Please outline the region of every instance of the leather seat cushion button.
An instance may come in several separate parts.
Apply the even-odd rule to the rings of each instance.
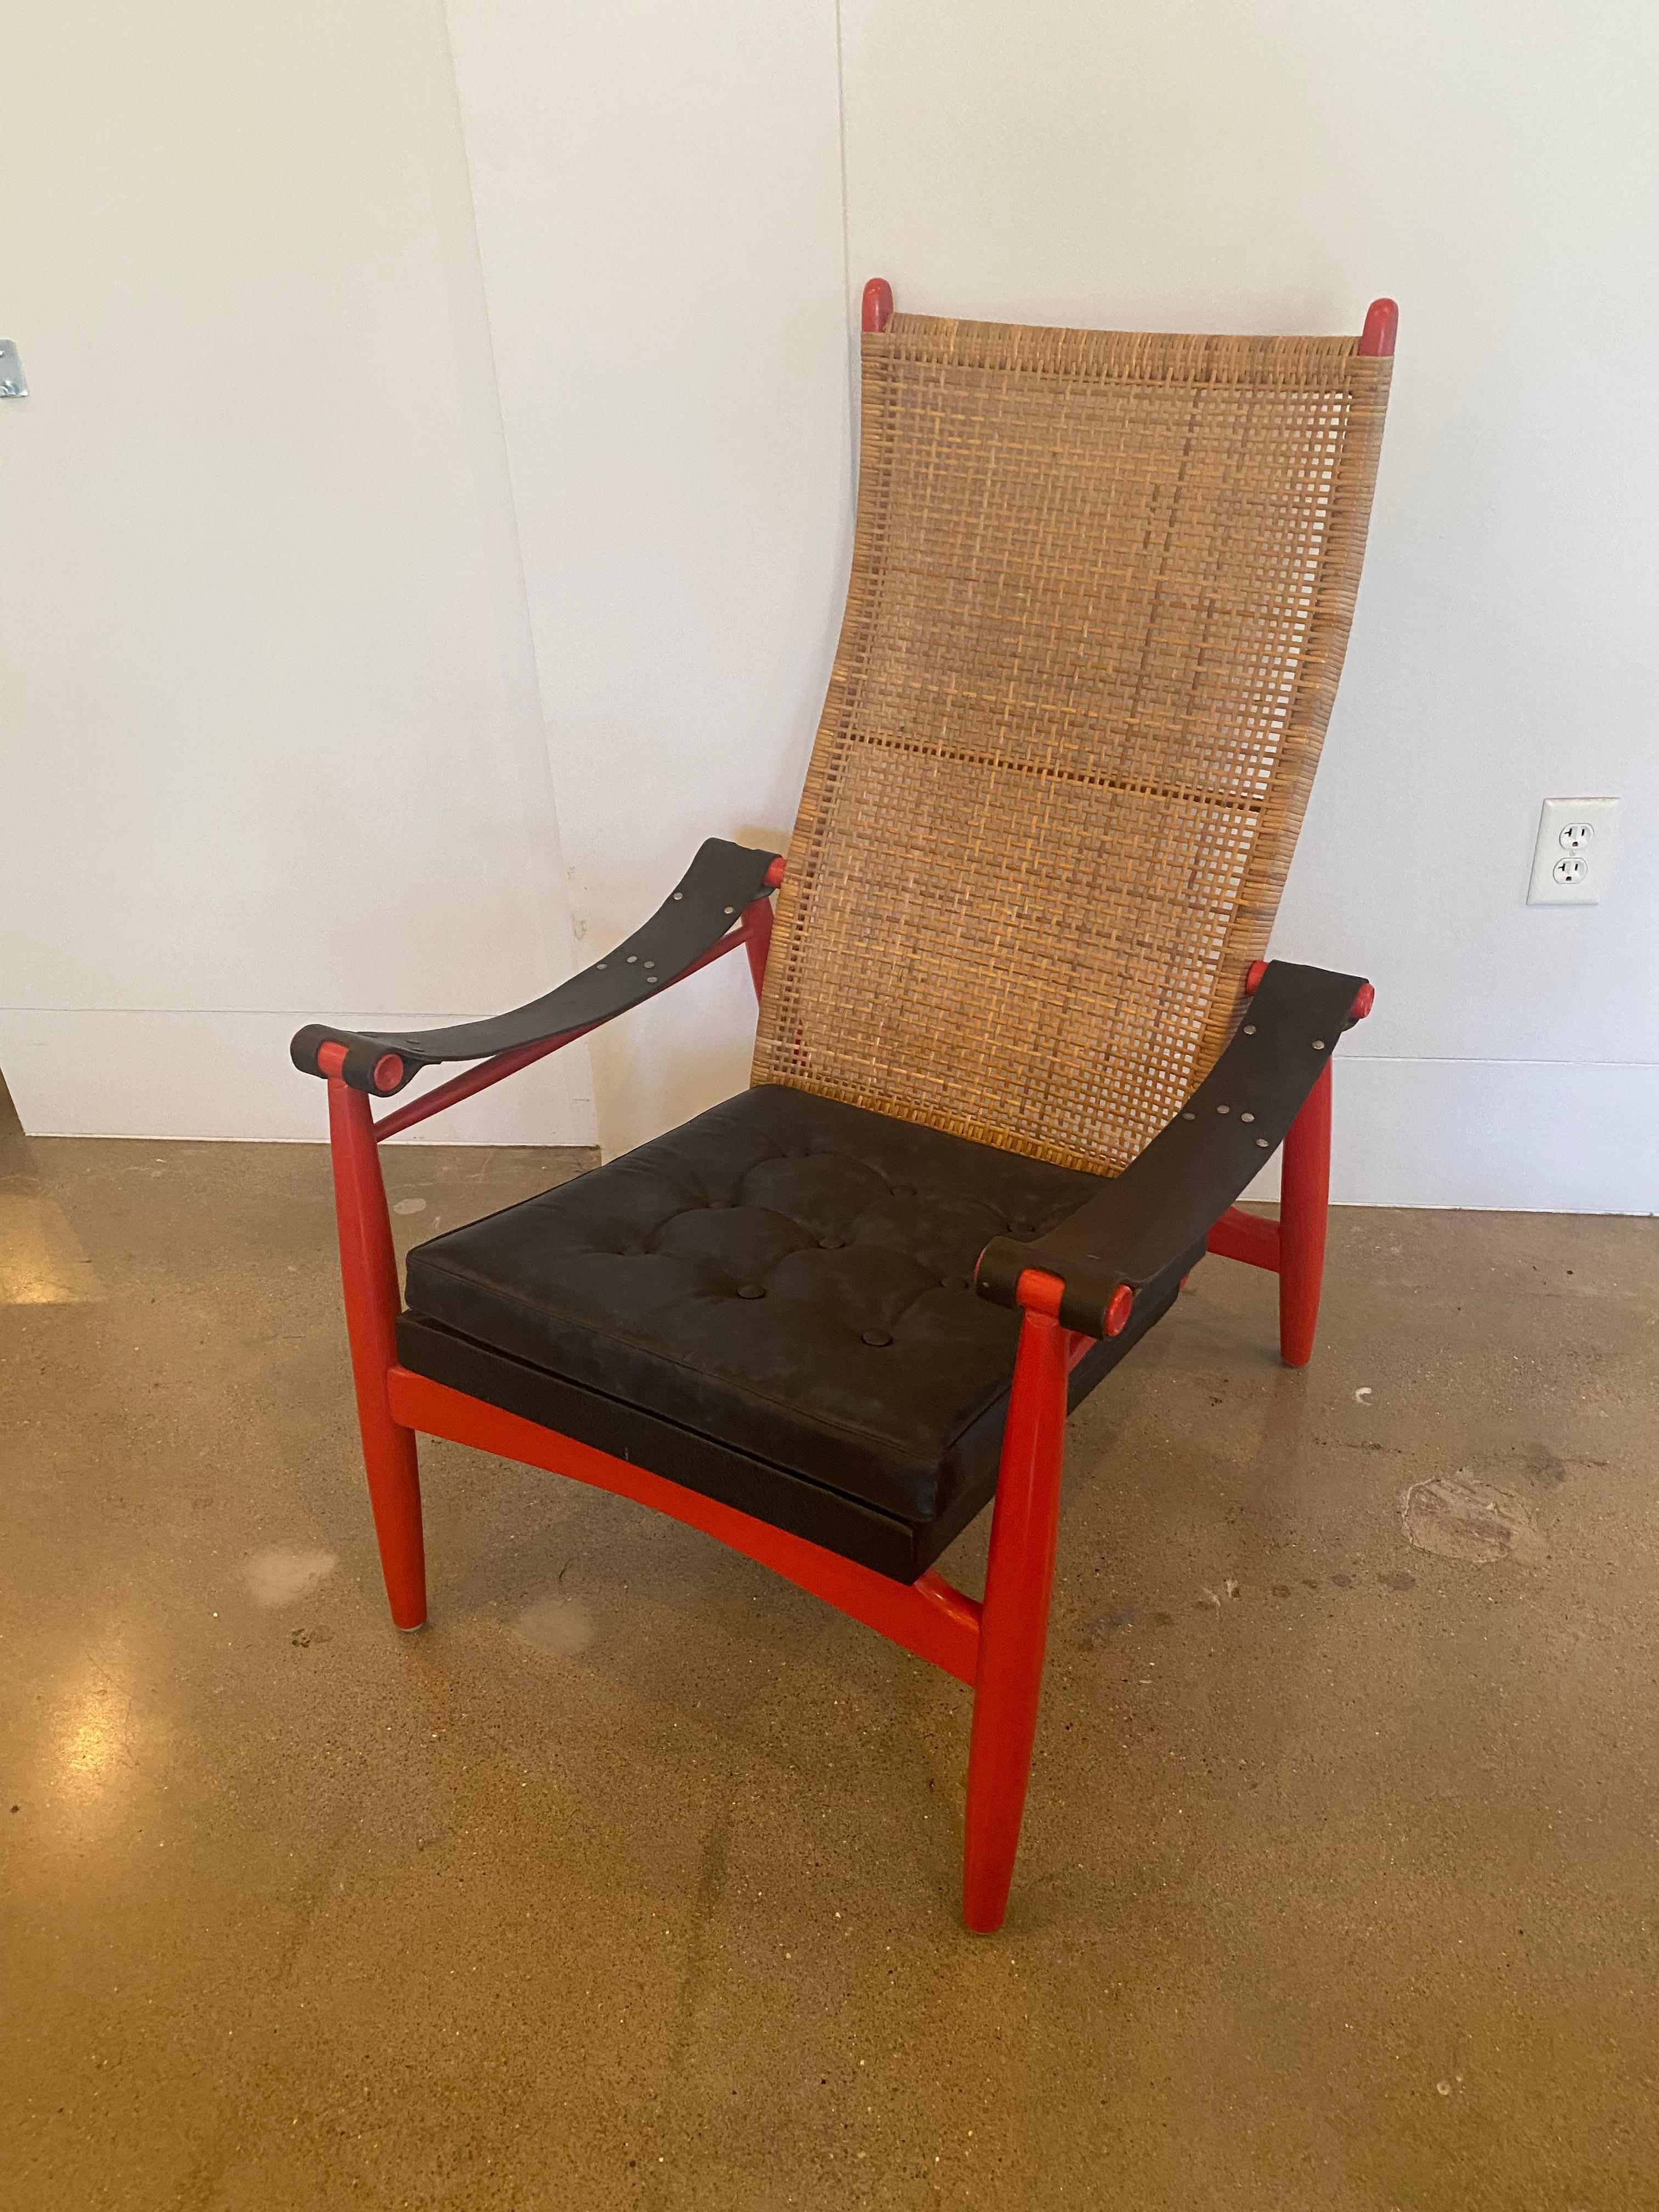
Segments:
[[[890,1346],[893,1340],[890,1333],[880,1329],[868,1329],[862,1333],[861,1341],[867,1346],[878,1348]]]
[[[739,1286],[737,1294],[739,1297],[746,1299],[758,1299],[766,1296],[764,1286],[756,1284],[746,1284]]]
[[[970,1287],[970,1281],[968,1277],[957,1275],[948,1275],[942,1278],[940,1286],[948,1290],[957,1291],[966,1290]]]
[[[848,1240],[840,1237],[832,1236],[823,1237],[819,1240],[819,1248],[825,1250],[835,1250],[845,1249]]]

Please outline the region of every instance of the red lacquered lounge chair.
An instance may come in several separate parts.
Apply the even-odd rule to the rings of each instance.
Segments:
[[[788,859],[713,840],[637,934],[541,1000],[499,1018],[421,1036],[302,1030],[293,1058],[327,1082],[346,1310],[371,1501],[394,1622],[412,1630],[427,1619],[416,1436],[446,1437],[632,1498],[744,1552],[969,1685],[975,1693],[965,1829],[964,1919],[982,1932],[1002,1923],[1026,1791],[1049,1607],[1066,1415],[1166,1312],[1206,1249],[1278,1273],[1282,1357],[1310,1358],[1323,1267],[1332,1053],[1372,995],[1362,978],[1263,958],[1334,699],[1355,600],[1388,392],[1396,312],[1377,301],[1358,339],[1128,335],[899,316],[880,279],[866,289],[859,518],[847,616]],[[400,1300],[376,1144],[611,1019],[742,945],[762,1000],[751,1088],[589,1175],[413,1250]],[[949,1586],[933,1562],[994,1501],[983,1604]],[[1245,1216],[1233,1201],[1282,1146],[1281,1219]],[[481,1063],[376,1121],[370,1104],[444,1061]]]

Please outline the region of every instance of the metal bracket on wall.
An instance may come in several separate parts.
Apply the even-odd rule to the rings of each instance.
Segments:
[[[15,343],[9,339],[0,339],[0,398],[20,398],[28,396],[28,386]]]

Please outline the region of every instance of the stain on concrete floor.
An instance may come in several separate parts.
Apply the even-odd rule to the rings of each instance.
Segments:
[[[32,1146],[28,1187],[62,1211],[105,1300],[0,1309],[7,1539],[0,1553],[1,2197],[9,2212],[466,2207],[466,2212],[962,2205],[1046,2212],[1606,2212],[1658,2203],[1656,1772],[1659,1252],[1650,1222],[1358,1212],[1334,1216],[1325,1326],[1311,1370],[1279,1368],[1266,1279],[1211,1260],[1169,1320],[1073,1420],[1046,1698],[1025,1838],[1006,1934],[975,1942],[955,1923],[967,1692],[757,1568],[625,1504],[440,1443],[423,1449],[434,1626],[402,1638],[386,1620],[358,1468],[321,1150],[59,1141]],[[569,1158],[389,1148],[399,1246],[557,1180]],[[1400,1499],[1510,1498],[1539,1542],[1476,1559],[1412,1542]],[[977,1589],[982,1526],[945,1564]]]
[[[1516,1492],[1474,1479],[1468,1468],[1455,1473],[1423,1479],[1408,1486],[1400,1498],[1401,1520],[1408,1540],[1417,1548],[1455,1561],[1485,1565],[1505,1559],[1540,1565],[1548,1554],[1531,1509]]]

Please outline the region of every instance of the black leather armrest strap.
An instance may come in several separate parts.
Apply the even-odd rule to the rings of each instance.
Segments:
[[[1208,1231],[1281,1142],[1352,1017],[1363,979],[1285,962],[1272,962],[1247,1008],[1243,1024],[1188,1103],[1117,1178],[1042,1238],[1023,1243],[1007,1237],[994,1239],[981,1258],[975,1282],[980,1296],[1007,1306],[1017,1305],[1016,1285],[1024,1269],[1040,1269],[1065,1283],[1058,1318],[1066,1328],[1102,1336],[1107,1304],[1121,1283],[1137,1293],[1187,1271],[1202,1254]]]
[[[441,1062],[489,1058],[609,1019],[653,995],[732,929],[744,907],[767,892],[766,877],[777,855],[720,840],[705,841],[678,887],[641,928],[608,955],[533,1002],[499,1016],[436,1030],[416,1033],[362,1033],[311,1024],[295,1035],[289,1051],[301,1072],[320,1075],[318,1052],[331,1042],[345,1048],[343,1079],[353,1087],[378,1095],[393,1094],[423,1067]],[[388,1054],[403,1062],[400,1080],[377,1085],[374,1070]]]

